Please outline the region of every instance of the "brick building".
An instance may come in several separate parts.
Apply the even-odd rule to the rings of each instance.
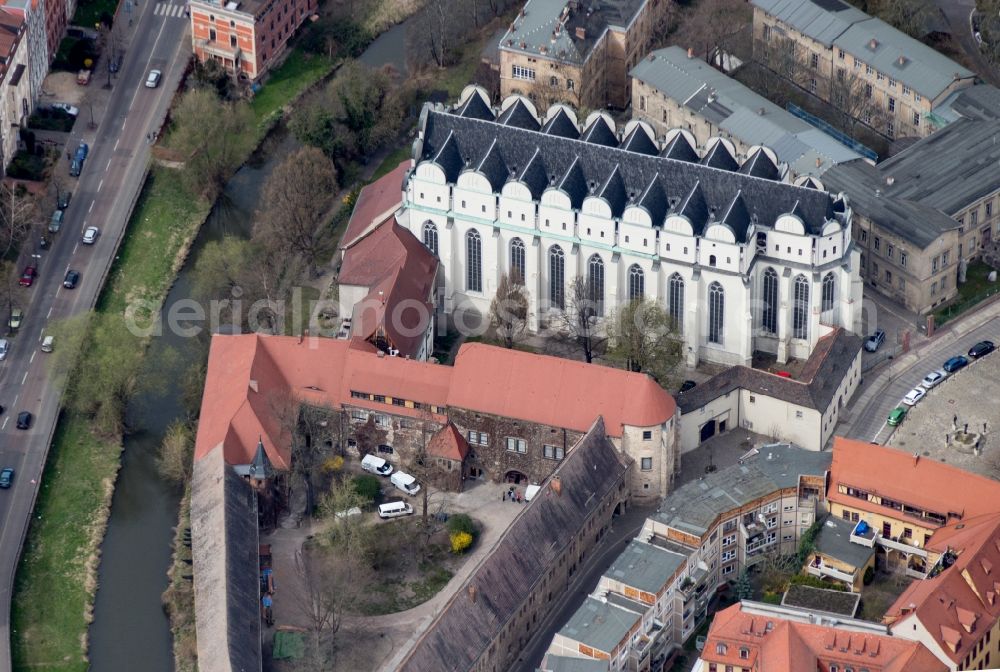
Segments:
[[[66,33],[66,29],[75,12],[76,0],[43,0],[44,10],[44,20],[48,59],[46,65],[54,59],[62,40]]]
[[[197,58],[203,62],[212,58],[231,73],[249,81],[258,81],[283,53],[288,41],[302,23],[317,10],[318,0],[193,0],[189,4],[190,9],[192,48]]]

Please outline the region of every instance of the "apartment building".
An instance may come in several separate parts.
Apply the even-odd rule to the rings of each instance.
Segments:
[[[1000,147],[994,141],[1000,131],[1000,119],[991,103],[999,96],[994,87],[978,86],[962,91],[951,104],[958,118],[942,130],[920,141],[875,167],[859,161],[838,165],[822,176],[826,188],[846,193],[854,214],[852,239],[861,253],[860,268],[865,282],[918,313],[926,313],[956,296],[961,268],[981,255],[1000,236],[1000,174],[994,169],[1000,159]]]
[[[17,150],[20,137],[20,129],[25,127],[33,105],[29,72],[30,68],[27,23],[23,15],[0,7],[0,165],[6,167]]]
[[[62,40],[66,33],[66,29],[75,12],[76,0],[42,0],[44,11],[45,34],[47,49],[47,65],[54,59]]]
[[[519,93],[546,105],[559,101],[595,109],[608,107],[624,109],[630,102],[628,72],[646,53],[669,5],[669,0],[607,0],[597,3],[574,0],[529,0],[501,39],[499,47],[501,97]]]
[[[873,18],[843,0],[751,0],[754,7],[754,59],[823,100],[849,112],[863,123],[890,138],[909,136],[924,137],[947,125],[947,119],[938,113],[951,93],[974,84],[974,73],[879,19]]]
[[[815,672],[819,670],[834,672],[862,671],[895,672],[943,672],[947,669],[924,645],[888,635],[884,626],[860,620],[828,617],[806,610],[743,600],[719,612],[714,617],[699,659],[694,668],[694,672],[730,672],[737,669],[746,672]]]
[[[679,47],[674,46],[652,52],[631,68],[633,117],[647,121],[661,138],[673,128],[685,129],[695,138],[696,151],[704,153],[713,138],[722,137],[734,144],[738,161],[743,162],[763,146],[771,152],[782,176],[801,185],[813,185],[821,189],[823,184],[819,179],[825,171],[838,164],[861,159],[862,155],[815,127],[809,124]]]
[[[215,60],[233,75],[252,82],[258,81],[284,53],[288,40],[309,16],[315,13],[318,6],[317,0],[192,0],[189,4],[191,24],[192,50],[200,61]]]
[[[685,131],[676,130],[659,143],[647,123],[633,119],[620,130],[608,115],[594,111],[581,126],[572,109],[556,104],[541,118],[530,101],[514,96],[493,111],[483,91],[469,86],[451,111],[424,106],[414,147],[415,166],[407,176],[399,219],[440,259],[443,270],[442,312],[451,320],[474,324],[487,314],[501,275],[522,278],[529,298],[529,329],[558,328],[558,317],[573,304],[572,286],[579,277],[598,316],[606,315],[636,297],[657,300],[669,312],[683,338],[687,366],[703,360],[728,365],[750,365],[754,350],[774,353],[779,361],[807,358],[826,331],[820,325],[859,331],[862,288],[857,275],[858,259],[850,235],[851,208],[845,200],[822,191],[783,182],[770,154],[762,148],[741,165],[729,140],[717,139],[702,158],[696,153]]]
[[[854,529],[854,524],[846,520],[829,515],[822,523],[815,538],[813,551],[803,567],[803,573],[836,583],[842,584],[854,593],[861,593],[866,573],[875,571],[875,550],[865,545],[852,542],[851,535]]]
[[[6,10],[23,18],[26,25],[27,54],[30,101],[32,108],[41,93],[42,83],[49,69],[49,55],[46,37],[46,29],[44,9],[45,3],[41,0],[3,0],[0,4]]]

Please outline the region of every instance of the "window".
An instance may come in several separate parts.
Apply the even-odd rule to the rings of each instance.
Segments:
[[[739,651],[739,658],[745,660],[749,658],[749,649],[745,647],[741,647]]]
[[[512,65],[512,75],[514,79],[532,81],[536,78],[535,70],[518,65]]]
[[[816,78],[809,78],[808,87],[810,92],[816,93],[818,87]]]
[[[893,257],[894,250],[894,246],[891,244],[887,244],[887,249],[886,254],[887,258],[891,260]]]
[[[874,250],[879,252],[880,248],[880,239],[877,235],[875,238],[874,236]]]
[[[890,270],[886,269],[885,274],[885,281],[891,285],[892,281],[892,274]]]
[[[941,263],[942,267],[943,267],[947,266],[949,262],[950,252],[951,251],[946,251],[942,253],[941,258]]]
[[[564,254],[559,246],[552,246],[549,251],[549,299],[552,307],[563,309],[565,306],[565,263]]]
[[[770,25],[764,25],[762,33],[764,42],[770,42],[772,34],[772,29]]]
[[[890,96],[887,99],[887,108],[890,113],[894,113],[896,107],[894,98]]]
[[[550,86],[553,87],[557,87],[559,86],[559,82],[558,78],[554,76],[550,76]]]
[[[878,82],[879,82],[883,81],[884,77],[883,73],[876,71],[876,77]]]
[[[668,113],[666,109],[662,109],[662,121],[665,125],[669,123],[668,118]]]
[[[230,35],[230,43],[231,47],[235,48],[237,45],[237,39],[235,35]]]
[[[809,292],[809,282],[804,275],[798,275],[794,282],[793,328],[793,338],[800,339],[808,339]]]
[[[512,437],[506,437],[506,450],[511,452],[524,453],[526,452],[526,440]]]
[[[648,471],[652,470],[653,466],[652,461],[652,457],[642,457],[641,460],[641,471]]]
[[[888,86],[893,89],[895,89],[897,84],[896,80],[890,77],[888,80]]]
[[[763,275],[761,327],[766,333],[773,334],[777,334],[778,292],[778,276],[776,272],[772,267],[768,267],[765,271]]]
[[[574,90],[574,81],[571,79],[567,79],[567,89],[570,90]]]
[[[978,225],[978,213],[979,215],[978,209],[970,212],[970,225],[974,227]]]
[[[835,300],[835,278],[833,272],[829,272],[824,277],[822,283],[822,300],[821,311],[826,312],[833,309]]]
[[[368,417],[368,412],[361,410],[352,410],[351,416],[353,420],[367,421]]]
[[[683,332],[684,292],[684,282],[680,274],[675,272],[668,278],[668,310],[674,330],[680,333]]]
[[[564,456],[564,448],[551,445],[543,445],[543,455],[546,459],[561,460]]]
[[[727,550],[722,552],[721,557],[721,562],[725,563],[733,560],[736,556],[736,550],[734,549],[732,550]]]
[[[474,230],[470,230],[466,235],[466,289],[469,291],[478,292],[482,292],[482,244],[480,234]]]
[[[985,216],[988,218],[992,216],[993,209],[993,205],[992,201],[985,203]]]
[[[520,238],[514,238],[510,244],[510,278],[513,283],[520,285],[524,284],[526,276],[525,251],[525,246],[523,242]]]
[[[630,301],[638,299],[640,300],[644,298],[644,272],[636,263],[629,267],[628,276],[628,297]]]
[[[895,137],[894,136],[894,121],[887,121],[886,128],[886,135],[891,138]]]
[[[436,226],[433,222],[428,221],[423,224],[423,243],[436,257],[438,254],[438,236]]]
[[[646,111],[646,101],[645,96],[641,95],[640,94],[639,101],[639,107],[640,111]]]
[[[599,255],[595,254],[590,257],[588,264],[588,283],[590,295],[589,298],[592,303],[592,307],[597,316],[603,316],[604,312],[604,266],[603,261]]]
[[[377,453],[390,454],[395,453],[393,447],[385,444],[380,444],[377,448]]]
[[[723,547],[731,545],[735,543],[736,537],[735,533],[727,536],[722,539],[722,543]]]
[[[922,98],[920,94],[918,93],[914,93],[914,98],[915,102],[921,102]]]
[[[841,60],[845,60],[845,54],[844,50],[838,48],[838,59]]]
[[[911,93],[911,89],[908,86],[904,85],[902,87],[902,92],[904,95],[908,95]]]
[[[722,655],[726,655],[727,651],[727,647],[724,643],[721,643],[717,644],[716,649],[717,654]]]
[[[899,259],[901,267],[905,268],[906,267],[907,259],[907,253],[902,251],[900,253]]]
[[[375,425],[382,427],[388,427],[390,424],[389,417],[385,415],[377,414],[375,416]]]
[[[488,445],[488,434],[472,430],[471,429],[468,433],[468,443],[475,445]]]
[[[867,242],[868,234],[867,230],[861,230],[860,233],[860,239],[862,243],[863,243]]]
[[[721,285],[717,282],[713,282],[709,287],[709,330],[708,339],[710,343],[723,344],[724,314],[724,291]]]
[[[932,259],[932,272],[937,272],[939,267],[939,258],[940,257],[936,256]]]
[[[920,123],[920,114],[917,112],[913,112],[912,116],[912,120],[913,126],[918,127],[919,129]]]
[[[837,75],[837,81],[842,82],[845,80],[846,72],[844,68],[839,68],[838,67],[836,77]]]
[[[209,40],[213,42],[217,40],[217,34],[215,29],[214,28],[209,30]]]

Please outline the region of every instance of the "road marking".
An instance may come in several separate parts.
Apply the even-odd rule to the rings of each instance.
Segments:
[[[117,139],[113,149],[115,150],[113,151],[117,151],[120,141],[120,135],[118,139]]]
[[[4,421],[2,427],[0,427],[0,429],[5,429],[7,424],[9,420],[9,417],[8,417],[4,419]]]
[[[109,170],[112,159],[109,158],[109,159],[106,166],[106,172]]]
[[[31,358],[29,360],[29,364],[32,363],[37,353],[37,351],[33,351]]]
[[[49,311],[48,311],[46,319],[49,319],[51,316],[54,307],[50,307]]]
[[[26,371],[22,379],[22,385],[24,384],[28,375],[28,372]]]
[[[88,214],[92,212],[94,205],[96,201],[94,200],[93,199],[88,209]]]
[[[16,406],[17,402],[19,398],[19,394],[15,396],[15,398],[13,406]]]
[[[97,191],[100,192],[103,186],[103,179],[102,179],[99,184],[98,189]]]
[[[77,242],[74,247],[73,252],[74,255],[79,247],[79,242]]]

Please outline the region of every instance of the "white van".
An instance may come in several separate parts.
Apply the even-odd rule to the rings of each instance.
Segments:
[[[370,454],[362,459],[361,465],[364,470],[378,475],[385,476],[392,474],[393,468],[386,460]]]
[[[413,507],[407,502],[397,501],[399,502],[392,502],[379,505],[378,510],[379,517],[385,519],[413,514]]]
[[[420,486],[414,477],[406,473],[397,471],[398,472],[393,473],[390,479],[393,486],[409,495],[414,495],[420,491]]]

